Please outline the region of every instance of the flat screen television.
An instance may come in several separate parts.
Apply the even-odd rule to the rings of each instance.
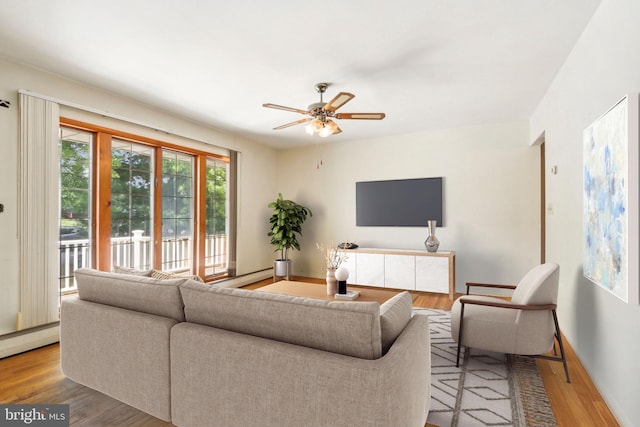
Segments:
[[[436,220],[439,227],[444,225],[443,220],[442,197],[442,177],[434,178],[403,179],[395,180],[356,182],[356,226],[419,226],[426,227],[428,220]]]

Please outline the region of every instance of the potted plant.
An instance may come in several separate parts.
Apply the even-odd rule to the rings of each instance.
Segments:
[[[287,276],[290,271],[291,260],[287,258],[289,249],[295,249],[300,250],[300,245],[297,239],[297,234],[302,235],[302,225],[308,217],[312,216],[311,210],[290,200],[284,200],[280,192],[277,199],[273,202],[269,203],[268,207],[272,209],[273,213],[269,220],[270,228],[268,235],[271,239],[270,243],[275,246],[275,251],[280,251],[280,258],[275,261],[275,276]]]

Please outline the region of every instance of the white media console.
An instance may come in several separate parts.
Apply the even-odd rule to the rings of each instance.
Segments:
[[[449,299],[454,299],[455,287],[455,251],[439,251],[434,253],[423,250],[384,249],[374,248],[359,248],[351,250],[347,250],[348,258],[344,264],[349,270],[348,283],[360,285],[450,294]]]

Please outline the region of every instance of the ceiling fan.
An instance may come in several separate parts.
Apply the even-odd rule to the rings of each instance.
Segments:
[[[319,83],[314,86],[316,90],[320,95],[320,102],[313,103],[309,105],[307,110],[297,109],[269,103],[263,104],[263,107],[271,108],[294,112],[310,116],[306,118],[292,122],[273,128],[275,130],[282,129],[299,124],[308,123],[305,129],[308,134],[312,135],[317,132],[320,137],[326,137],[330,135],[340,133],[341,129],[337,125],[332,119],[378,120],[382,120],[386,115],[383,113],[336,113],[337,110],[356,96],[347,92],[339,92],[333,99],[327,103],[323,102],[323,95],[329,85],[328,83]]]

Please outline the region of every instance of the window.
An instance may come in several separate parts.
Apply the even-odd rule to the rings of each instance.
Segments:
[[[229,229],[228,214],[228,163],[223,162],[212,158],[207,158],[206,163],[206,222],[205,273],[207,276],[214,275],[227,271],[228,267],[227,261],[229,248],[228,243],[228,235],[227,230]]]
[[[138,269],[151,269],[153,265],[153,247],[151,239],[153,230],[154,166],[154,148],[129,142],[113,139],[111,146],[111,233],[110,239],[111,251],[111,266],[123,266]]]
[[[60,263],[59,272],[60,287],[63,293],[75,290],[73,273],[78,267],[92,267],[91,251],[92,231],[91,201],[92,197],[92,178],[93,134],[68,128],[62,128],[59,144],[60,172],[60,201],[59,242],[58,246]]]
[[[59,247],[60,257],[60,280],[62,292],[74,290],[73,272],[80,267],[92,267],[109,272],[117,265],[139,269],[155,269],[187,275],[194,274],[211,279],[229,274],[230,255],[229,196],[229,158],[197,150],[169,144],[61,118],[59,150],[60,156],[60,192],[61,202]]]
[[[163,270],[178,271],[191,271],[193,264],[193,248],[194,235],[193,231],[194,215],[194,164],[193,157],[169,150],[163,150],[162,157],[162,264]]]

